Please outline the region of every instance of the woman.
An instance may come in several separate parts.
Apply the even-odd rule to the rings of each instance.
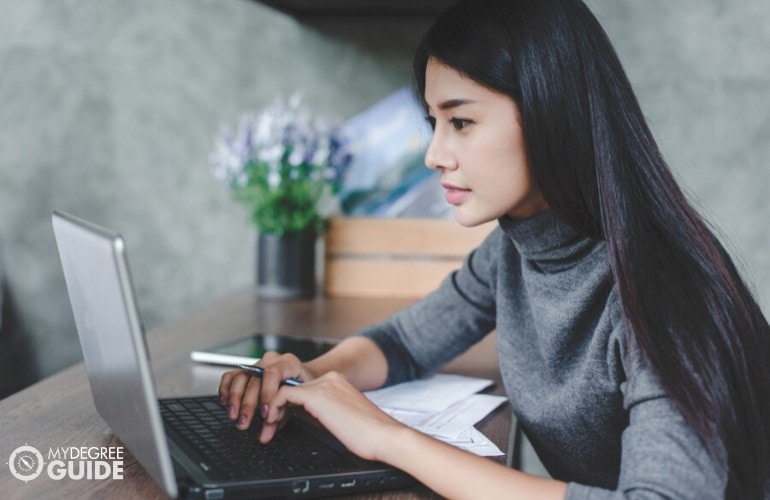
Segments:
[[[614,498],[621,496],[652,498],[770,498],[770,327],[722,246],[684,197],[659,152],[611,44],[594,17],[580,0],[464,0],[444,13],[426,35],[414,56],[415,78],[434,132],[425,163],[439,173],[458,222],[469,227],[497,218],[500,225],[436,291],[412,307],[346,341],[322,357],[304,364],[291,355],[268,354],[260,363],[266,369],[262,381],[237,370],[223,375],[219,394],[240,428],[247,428],[257,407],[266,419],[259,439],[269,442],[290,405],[301,405],[355,453],[400,467],[445,497]],[[359,392],[428,374],[493,330],[497,331],[502,379],[519,421],[553,479],[534,477],[458,450],[409,429],[380,412]],[[302,387],[279,387],[281,379],[304,379]]]

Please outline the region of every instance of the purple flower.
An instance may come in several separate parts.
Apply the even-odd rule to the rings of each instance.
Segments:
[[[337,125],[312,116],[302,105],[301,97],[295,94],[288,101],[278,98],[260,112],[245,113],[239,118],[235,131],[224,125],[209,156],[209,165],[212,175],[231,189],[235,197],[251,206],[255,222],[261,227],[268,224],[257,215],[268,203],[280,204],[273,207],[285,211],[287,206],[311,206],[312,214],[300,214],[292,220],[311,220],[329,212],[328,208],[317,205],[333,203],[329,196],[338,192],[352,159],[351,141],[342,135]],[[313,199],[290,199],[294,196]],[[303,189],[290,189],[301,184]],[[273,230],[282,231],[287,228],[278,227]]]

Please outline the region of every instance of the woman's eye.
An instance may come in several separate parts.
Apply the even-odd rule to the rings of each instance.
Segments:
[[[464,129],[466,127],[472,123],[472,121],[467,119],[457,118],[453,118],[449,120],[451,121],[450,122],[454,127],[455,129],[460,130]]]

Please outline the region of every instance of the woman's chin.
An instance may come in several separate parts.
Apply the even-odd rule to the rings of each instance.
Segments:
[[[462,206],[454,206],[454,217],[457,223],[462,226],[468,228],[477,226],[493,220],[496,220],[498,217],[492,215],[475,213]]]

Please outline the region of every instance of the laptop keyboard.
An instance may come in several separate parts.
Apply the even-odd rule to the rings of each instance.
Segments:
[[[159,401],[163,421],[203,458],[201,465],[210,475],[219,479],[245,479],[272,478],[333,473],[351,467],[351,460],[333,450],[306,432],[292,428],[291,424],[277,433],[270,443],[264,445],[259,442],[258,437],[261,427],[261,418],[256,414],[250,428],[244,431],[238,430],[234,422],[228,419],[224,407],[220,405],[216,396],[209,397],[179,398]]]

